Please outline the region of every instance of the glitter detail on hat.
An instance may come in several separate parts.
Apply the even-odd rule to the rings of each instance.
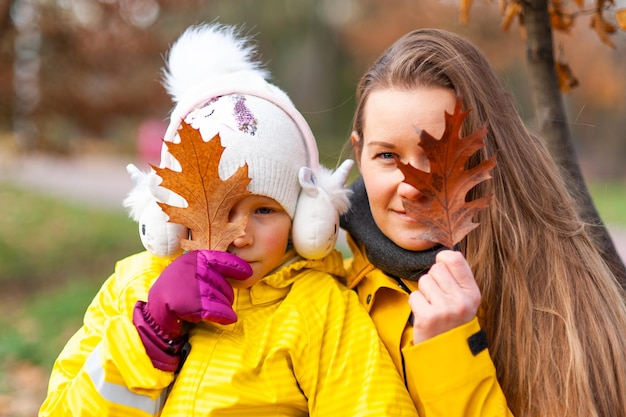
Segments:
[[[235,102],[234,110],[235,114],[234,115],[238,125],[240,131],[247,133],[253,136],[255,135],[257,129],[257,125],[258,121],[252,114],[248,108],[245,103],[246,99],[245,96],[237,94],[232,97]]]

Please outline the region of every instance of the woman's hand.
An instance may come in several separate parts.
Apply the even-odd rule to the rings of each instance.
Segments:
[[[409,303],[413,312],[413,343],[417,344],[468,322],[472,320],[476,314],[481,300],[481,295],[472,272],[464,256],[458,251],[445,250],[438,253],[436,259],[436,263],[430,268],[429,272],[421,277],[419,281],[419,289],[411,293]]]

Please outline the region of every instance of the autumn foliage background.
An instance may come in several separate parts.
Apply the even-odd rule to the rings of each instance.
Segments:
[[[5,162],[23,155],[43,154],[77,159],[87,155],[112,155],[130,161],[139,158],[154,163],[171,103],[160,83],[163,54],[184,29],[193,24],[216,20],[231,24],[244,24],[244,32],[256,37],[261,57],[274,75],[273,81],[288,93],[309,122],[318,139],[322,163],[334,167],[349,136],[356,84],[363,71],[396,39],[411,29],[428,26],[452,30],[469,38],[487,55],[516,101],[529,126],[533,125],[533,106],[525,60],[525,46],[516,20],[505,33],[501,29],[502,18],[496,0],[473,0],[466,25],[460,22],[460,0],[0,0],[0,173],[15,166]],[[0,417],[36,415],[53,357],[79,324],[87,303],[111,270],[115,260],[141,248],[135,225],[121,212],[101,212],[11,188],[0,182],[0,367]],[[590,27],[591,15],[581,13],[568,33],[554,33],[558,59],[567,63],[580,84],[563,98],[582,169],[589,182],[626,182],[626,31],[612,35],[613,49],[604,44]],[[617,7],[626,7],[626,0],[616,0]]]
[[[67,154],[85,152],[93,148],[127,152],[136,151],[138,127],[148,119],[165,120],[171,104],[159,83],[163,54],[174,39],[189,25],[218,18],[224,23],[245,24],[245,32],[257,37],[262,58],[275,75],[275,82],[286,90],[310,122],[321,143],[324,162],[335,164],[339,150],[347,138],[353,107],[353,90],[360,74],[395,39],[415,27],[432,26],[452,30],[467,36],[485,52],[517,99],[523,115],[532,123],[532,99],[528,95],[528,75],[525,68],[525,51],[518,24],[513,19],[507,32],[501,31],[502,18],[496,1],[416,0],[260,0],[71,0],[65,1],[5,0],[0,5],[0,133],[2,143],[29,151],[40,150]],[[580,85],[565,97],[570,122],[585,172],[593,176],[626,178],[626,117],[626,31],[611,36],[615,50],[604,44],[590,27],[592,14],[580,12],[568,33],[555,32],[557,58],[568,64]],[[16,4],[35,3],[39,5],[38,32],[38,101],[32,110],[23,111],[15,90],[15,62],[24,44],[15,25]],[[12,128],[24,114],[37,127],[38,135],[14,138]],[[471,3],[467,24],[460,23],[461,4]],[[579,10],[573,1],[560,3],[573,12]],[[592,7],[595,1],[586,0],[587,7]]]

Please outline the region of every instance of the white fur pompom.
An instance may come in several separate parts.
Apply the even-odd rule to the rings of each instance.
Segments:
[[[252,60],[257,48],[249,42],[249,38],[239,37],[238,31],[235,27],[214,23],[189,27],[174,44],[170,50],[167,62],[167,66],[164,70],[163,84],[175,103],[180,102],[182,98],[205,80],[218,76],[239,71],[253,72],[264,79],[268,78],[269,74],[267,70],[261,68],[259,63]]]

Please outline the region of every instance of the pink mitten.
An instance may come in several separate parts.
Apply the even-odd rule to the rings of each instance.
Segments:
[[[212,321],[222,324],[229,324],[238,320],[232,308],[233,298],[233,290],[225,277],[240,280],[244,280],[252,275],[252,270],[249,264],[236,256],[225,252],[208,250],[199,250],[183,254],[166,267],[149,291],[147,302],[138,301],[133,315],[133,322],[137,328],[147,352],[156,368],[168,371],[176,370],[180,360],[178,353],[185,342],[183,322],[197,323],[202,320]]]

